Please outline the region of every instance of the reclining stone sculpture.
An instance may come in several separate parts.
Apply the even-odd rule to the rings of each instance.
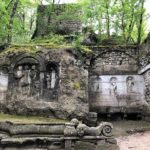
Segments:
[[[108,122],[104,122],[100,123],[97,127],[90,127],[85,124],[84,124],[76,119],[72,119],[70,123],[66,123],[65,126],[66,126],[64,130],[64,135],[67,136],[80,136],[78,137],[87,136],[105,136],[107,137],[112,136],[112,132],[113,126],[112,124]]]

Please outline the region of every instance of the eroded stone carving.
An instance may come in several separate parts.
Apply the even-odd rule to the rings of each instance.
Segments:
[[[89,85],[91,86],[90,89],[92,92],[100,92],[101,94],[102,90],[102,87],[101,83],[102,81],[100,77],[98,76],[92,76],[90,79],[91,84]]]
[[[117,94],[117,78],[116,77],[112,77],[110,80],[110,93],[113,97],[114,96]]]
[[[82,137],[87,135],[92,136],[105,136],[107,137],[112,136],[112,132],[113,126],[112,124],[108,122],[104,122],[100,123],[97,127],[90,127],[85,124],[84,124],[76,119],[72,119],[70,123],[67,123],[65,128],[64,131],[64,135],[67,136],[73,136],[78,135],[76,136]]]
[[[135,90],[133,90],[135,83],[134,82],[134,78],[132,76],[128,76],[130,77],[127,77],[127,82],[126,80],[127,84],[127,92],[133,92]]]
[[[37,94],[39,86],[38,88],[37,84],[38,80],[37,74],[38,76],[38,72],[36,71],[36,67],[37,66],[33,65],[27,64],[29,65],[18,65],[14,71],[14,81],[13,85],[20,94],[23,95],[29,96]]]
[[[14,88],[10,88],[11,94],[10,96],[19,99],[33,99],[50,101],[54,99],[57,99],[58,87],[58,81],[59,71],[57,63],[53,62],[49,62],[45,65],[46,67],[46,69],[42,71],[40,69],[40,63],[42,62],[35,61],[34,58],[28,58],[25,57],[16,63],[12,69],[12,73],[9,76],[9,87],[13,87]]]

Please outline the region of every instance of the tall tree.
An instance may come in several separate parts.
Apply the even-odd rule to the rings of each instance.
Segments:
[[[139,20],[138,31],[138,35],[137,44],[139,45],[141,42],[142,37],[141,33],[142,31],[143,17],[144,13],[144,4],[145,0],[141,0],[140,3],[140,13]]]
[[[14,0],[14,2],[10,16],[8,26],[8,32],[7,39],[7,43],[10,44],[12,40],[12,32],[14,19],[17,9],[19,2],[19,0]]]

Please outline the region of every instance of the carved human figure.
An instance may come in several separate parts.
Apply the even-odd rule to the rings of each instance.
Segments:
[[[112,77],[110,80],[110,94],[113,96],[117,94],[117,84],[116,81],[117,83],[117,78],[116,77]]]
[[[50,71],[52,72],[48,73],[50,74],[46,74],[46,79],[45,77],[47,88],[47,89],[51,89],[55,87],[56,81],[56,73],[54,69]]]
[[[98,76],[95,76],[91,77],[91,91],[96,92],[102,92],[101,85],[101,78]]]
[[[46,78],[47,89],[50,89],[51,87],[51,77],[49,73],[48,75],[47,73]]]
[[[31,70],[30,70],[28,65],[25,66],[24,75],[24,85],[28,95],[29,93],[30,95],[31,89]]]
[[[22,66],[18,66],[17,70],[15,74],[15,76],[19,81],[18,80],[19,91],[22,92],[23,80],[24,75],[23,71],[23,67]]]
[[[134,82],[134,78],[130,76],[127,78],[127,92],[133,92]]]
[[[51,75],[51,88],[54,88],[56,83],[56,74],[55,70],[52,70]]]
[[[32,65],[31,68],[30,74],[31,82],[30,86],[31,90],[31,94],[35,94],[38,90],[39,92],[39,88],[37,88],[37,84],[38,76],[37,78],[38,74],[38,71],[35,65]]]
[[[43,94],[44,80],[45,76],[43,72],[41,72],[40,75],[40,95],[44,95]]]
[[[31,76],[32,81],[35,81],[37,78],[37,70],[35,65],[32,65],[31,70],[30,76]]]

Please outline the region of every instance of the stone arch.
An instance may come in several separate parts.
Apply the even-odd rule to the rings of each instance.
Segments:
[[[31,54],[24,53],[19,55],[15,58],[13,58],[13,60],[11,62],[10,72],[13,72],[14,68],[19,64],[23,64],[24,62],[24,64],[28,63],[33,64],[38,64],[39,66],[39,71],[45,71],[45,65],[44,58],[40,57],[42,56]]]

